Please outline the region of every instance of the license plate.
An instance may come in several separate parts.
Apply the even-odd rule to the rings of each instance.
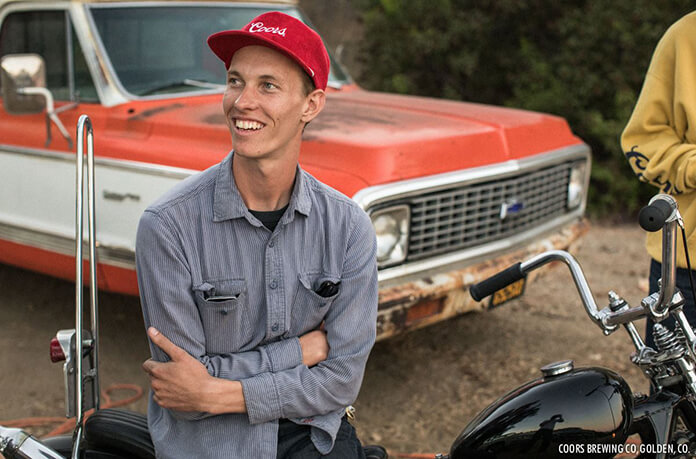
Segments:
[[[497,291],[492,295],[491,300],[489,306],[490,308],[497,307],[508,301],[521,296],[524,292],[525,287],[526,283],[526,277],[525,277],[507,286],[502,289]]]

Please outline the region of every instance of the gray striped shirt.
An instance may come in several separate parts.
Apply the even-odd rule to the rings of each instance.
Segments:
[[[278,418],[287,418],[298,423],[312,425],[311,438],[320,452],[330,452],[345,408],[356,399],[363,377],[365,364],[376,335],[377,292],[376,241],[369,217],[350,199],[323,184],[298,167],[288,208],[272,233],[247,210],[234,182],[231,153],[219,164],[181,182],[146,210],[139,223],[136,245],[136,262],[145,326],[155,326],[174,343],[202,362],[212,376],[241,381],[248,413],[215,415],[204,413],[178,412],[161,408],[150,397],[148,417],[150,431],[158,457],[237,458],[276,458]],[[324,320],[330,348],[328,359],[311,368],[303,365],[298,336],[317,328]],[[341,281],[339,293],[325,299],[314,292],[324,280]],[[151,344],[153,360],[166,361],[168,356]]]

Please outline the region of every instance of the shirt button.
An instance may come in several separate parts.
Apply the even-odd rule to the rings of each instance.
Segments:
[[[278,331],[279,327],[278,323],[276,323],[272,325],[271,330],[274,332]]]
[[[272,246],[273,248],[275,244],[274,240],[271,240],[268,245],[268,246],[272,248]]]
[[[270,288],[272,289],[276,289],[277,287],[277,282],[275,279],[270,282]]]

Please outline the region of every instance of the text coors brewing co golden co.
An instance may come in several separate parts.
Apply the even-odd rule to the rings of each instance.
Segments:
[[[637,454],[685,454],[689,452],[688,444],[683,443],[677,444],[648,444],[628,442],[624,444],[596,444],[568,443],[560,444],[557,451],[562,454]]]

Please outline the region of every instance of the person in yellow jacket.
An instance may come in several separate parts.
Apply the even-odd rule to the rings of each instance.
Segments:
[[[652,57],[638,101],[621,137],[622,148],[629,163],[640,180],[657,186],[663,192],[675,197],[684,220],[690,254],[696,255],[696,11],[681,18],[668,29],[659,42]],[[696,307],[689,280],[683,244],[680,236],[677,246],[677,285],[686,298],[685,312],[692,326],[696,326]],[[657,291],[657,281],[661,276],[661,232],[647,234],[647,250],[652,259],[650,270],[650,292]],[[652,322],[648,320],[645,341],[652,346]]]

